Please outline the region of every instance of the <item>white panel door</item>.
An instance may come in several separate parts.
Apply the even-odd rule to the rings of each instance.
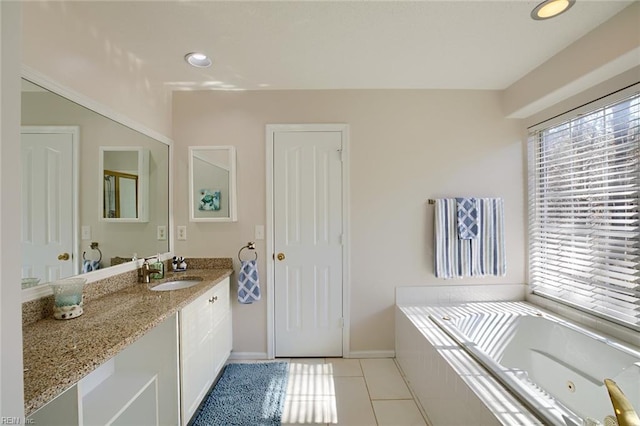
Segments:
[[[22,231],[23,277],[38,277],[43,283],[77,274],[77,258],[74,247],[74,218],[73,141],[75,136],[73,132],[49,133],[32,132],[23,129],[21,136],[22,175],[22,208],[23,214]]]
[[[275,356],[280,357],[337,357],[342,356],[343,309],[342,302],[343,287],[342,276],[342,166],[341,161],[342,133],[337,131],[277,131],[274,135],[273,183],[275,267],[274,265]]]

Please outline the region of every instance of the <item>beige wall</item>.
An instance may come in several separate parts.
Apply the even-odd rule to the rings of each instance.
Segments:
[[[188,241],[176,241],[176,254],[190,256],[236,256],[238,249],[254,238],[254,226],[265,224],[265,125],[271,123],[346,123],[350,125],[351,151],[350,171],[351,247],[351,351],[392,350],[394,346],[393,321],[394,290],[396,286],[450,284],[525,283],[525,209],[523,144],[520,122],[503,118],[498,92],[485,91],[387,90],[336,91],[180,92],[173,94],[175,161],[174,213],[175,225],[188,225]],[[427,204],[428,198],[458,195],[503,197],[505,201],[508,273],[505,277],[447,281],[435,278],[433,273],[432,240],[433,207]],[[238,157],[238,223],[188,223],[188,184],[187,149],[188,145],[236,145]],[[253,305],[234,305],[234,350],[240,352],[266,352],[266,301]],[[266,250],[264,241],[257,241],[261,277],[264,288]]]
[[[123,120],[135,120],[133,124],[140,125],[165,137],[171,137],[171,95],[161,82],[154,76],[152,68],[147,66],[134,54],[113,43],[108,34],[104,34],[81,15],[83,2],[72,3],[27,1],[22,3],[23,14],[22,25],[22,63],[56,83],[74,91],[109,109],[101,112],[118,114]]]
[[[505,116],[516,118],[525,118],[538,113],[584,91],[589,92],[592,87],[640,65],[640,2],[636,1],[626,8],[536,68],[506,89],[501,94]],[[636,70],[636,82],[639,75]]]

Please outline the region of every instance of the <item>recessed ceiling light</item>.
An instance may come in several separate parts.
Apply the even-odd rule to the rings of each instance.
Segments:
[[[572,7],[576,0],[545,0],[534,8],[531,13],[531,17],[535,20],[543,20],[551,18],[557,16]]]
[[[204,54],[196,52],[192,52],[185,55],[185,60],[191,65],[195,67],[202,67],[200,68],[208,67],[212,65],[212,61]]]

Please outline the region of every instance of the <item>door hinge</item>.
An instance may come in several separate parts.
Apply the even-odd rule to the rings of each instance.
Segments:
[[[344,317],[341,317],[339,320],[339,326],[340,328],[344,328]]]
[[[339,155],[341,163],[342,161],[343,163],[343,151],[342,149],[338,149],[337,151]]]
[[[343,245],[343,234],[340,234],[338,237],[338,241],[339,245]]]

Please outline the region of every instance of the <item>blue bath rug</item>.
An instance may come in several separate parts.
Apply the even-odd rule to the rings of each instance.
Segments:
[[[238,364],[230,364],[226,366],[219,380],[192,419],[190,426],[222,426],[233,425],[270,426],[281,425],[288,378],[288,363],[282,362],[272,363]]]

